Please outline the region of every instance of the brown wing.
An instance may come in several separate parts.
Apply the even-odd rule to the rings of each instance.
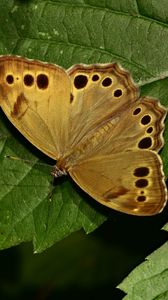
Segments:
[[[167,112],[167,110],[161,105],[159,101],[146,97],[144,97],[139,99],[134,103],[126,111],[121,113],[113,129],[108,131],[104,132],[104,142],[102,139],[102,146],[97,150],[102,154],[106,154],[122,152],[136,150],[142,150],[147,149],[159,152],[162,147],[164,143],[163,136],[164,127],[164,122]],[[105,127],[108,123],[113,122],[110,120],[103,126]]]
[[[82,65],[76,65],[69,69],[67,72],[71,78],[72,88],[71,113],[69,126],[70,126],[72,134],[69,141],[69,148],[74,148],[82,141],[86,139],[89,134],[93,131],[95,132],[107,119],[117,117],[120,111],[125,111],[138,97],[139,93],[138,89],[133,82],[129,73],[121,68],[116,62],[112,64]]]
[[[3,110],[8,118],[19,131],[33,144],[43,152],[54,159],[57,159],[64,151],[67,144],[68,134],[68,130],[65,130],[68,126],[69,110],[70,100],[71,84],[67,73],[61,68],[55,65],[30,60],[14,56],[2,56],[0,59],[0,103]]]
[[[131,151],[110,155],[94,157],[91,159],[86,160],[79,164],[70,168],[69,172],[73,179],[79,186],[96,200],[102,204],[113,209],[126,213],[136,215],[153,215],[161,212],[165,205],[167,200],[167,192],[164,180],[164,176],[162,168],[162,163],[158,154],[148,150],[140,151]]]

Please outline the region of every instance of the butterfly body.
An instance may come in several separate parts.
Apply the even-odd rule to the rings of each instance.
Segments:
[[[0,105],[9,119],[20,132],[32,143],[44,153],[57,161],[53,175],[58,176],[69,174],[79,186],[99,202],[109,207],[129,214],[142,215],[153,215],[163,210],[167,200],[167,193],[162,164],[158,152],[163,146],[163,139],[164,121],[167,110],[156,100],[146,97],[139,98],[139,90],[135,85],[129,73],[121,68],[117,63],[110,64],[76,65],[66,71],[58,66],[14,56],[1,56],[0,61]]]

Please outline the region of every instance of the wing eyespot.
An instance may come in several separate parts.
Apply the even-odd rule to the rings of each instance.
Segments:
[[[112,85],[112,79],[109,77],[107,77],[103,79],[102,84],[103,87],[108,87]]]
[[[86,75],[80,74],[81,75],[77,75],[74,79],[74,85],[76,89],[81,89],[85,87],[86,87],[86,86],[88,82],[88,77]]]
[[[14,78],[12,74],[8,74],[6,77],[6,82],[10,85],[14,83]]]
[[[39,89],[44,89],[42,90],[47,89],[49,82],[48,76],[45,74],[39,74],[37,77],[37,85]]]
[[[33,85],[34,83],[34,77],[30,74],[26,74],[24,77],[24,84],[29,87]]]
[[[123,93],[121,89],[116,89],[114,92],[114,97],[117,98],[121,97]]]
[[[136,108],[133,112],[133,115],[137,115],[142,111],[141,107]]]
[[[135,169],[133,174],[135,175],[133,176],[140,177],[144,177],[148,175],[150,171],[148,167],[139,167]]]
[[[149,134],[153,132],[153,127],[151,126],[147,128],[146,132]]]
[[[136,200],[139,202],[145,202],[147,200],[145,195],[140,195],[138,196],[137,196]]]
[[[92,77],[92,81],[96,82],[97,81],[101,78],[100,77],[98,74],[94,74]]]
[[[141,149],[147,149],[151,147],[152,143],[152,141],[151,137],[144,137],[146,138],[141,139],[139,143],[138,142],[138,147]]]
[[[142,117],[141,122],[142,125],[148,125],[151,121],[151,116],[150,115],[146,115]]]
[[[135,186],[138,188],[144,188],[148,186],[149,184],[148,180],[143,178],[140,179],[139,179],[135,182]]]

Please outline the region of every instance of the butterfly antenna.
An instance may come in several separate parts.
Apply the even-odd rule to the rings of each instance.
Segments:
[[[27,159],[21,158],[14,156],[8,155],[4,155],[4,158],[11,159],[11,160],[15,160],[22,161],[29,164],[36,164],[44,166],[49,166],[53,168],[53,166],[48,165],[50,164],[45,163],[41,163],[34,160],[33,162],[33,160],[29,160]]]

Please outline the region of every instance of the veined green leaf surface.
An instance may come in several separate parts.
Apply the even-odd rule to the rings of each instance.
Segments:
[[[141,93],[160,99],[162,104],[168,107],[168,61],[167,57],[168,41],[168,29],[165,11],[168,10],[168,3],[164,1],[152,1],[153,5],[149,7],[148,1],[143,0],[137,2],[129,0],[109,1],[92,0],[56,1],[37,1],[1,0],[0,5],[0,55],[13,54],[55,63],[65,68],[77,63],[103,63],[117,61],[124,67],[130,71],[135,81],[141,88]],[[47,162],[46,158],[33,148],[10,124],[1,111],[0,116],[0,232],[0,249],[6,248],[23,242],[32,240],[34,245],[34,251],[40,252],[72,232],[82,228],[88,233],[100,225],[112,211],[107,210],[85,195],[67,178],[60,181],[53,186],[50,174],[51,166],[40,165],[39,162]],[[164,165],[165,174],[168,175],[168,124],[166,120],[165,141],[165,146],[161,154]],[[4,156],[11,155],[32,161],[28,163],[22,160],[9,160]]]

